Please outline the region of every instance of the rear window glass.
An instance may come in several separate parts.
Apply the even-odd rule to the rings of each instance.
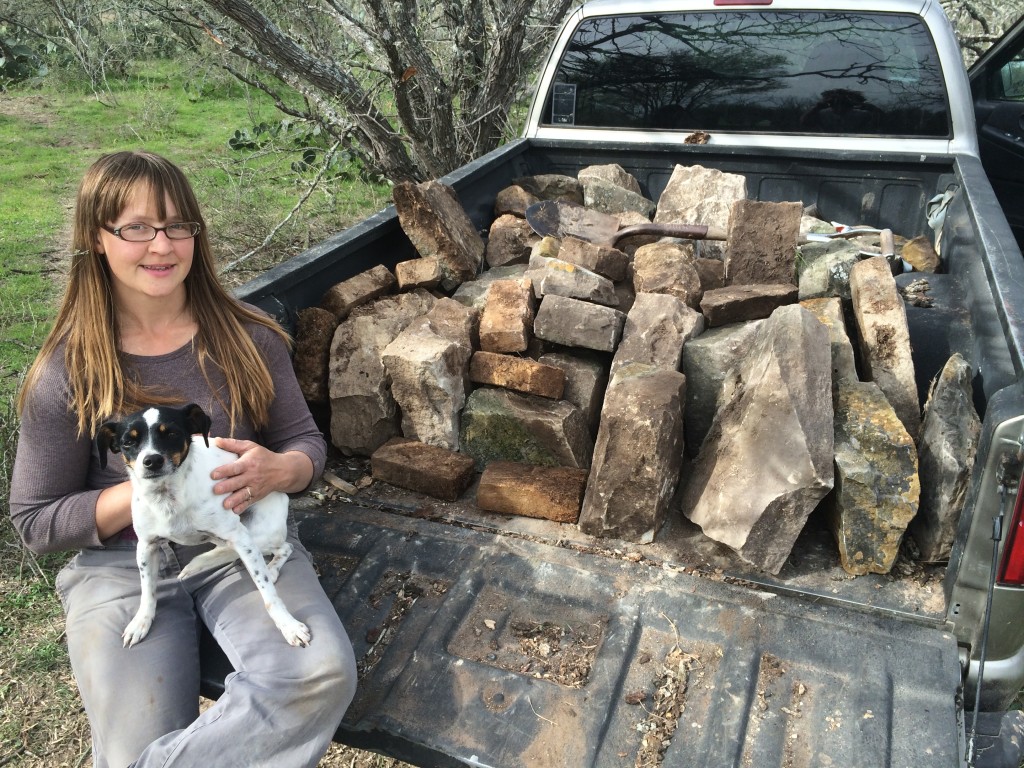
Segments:
[[[735,12],[656,14],[588,19],[580,24],[559,66],[543,115],[544,124],[610,128],[946,137],[950,135],[943,78],[931,38],[919,19],[906,15],[815,12]]]

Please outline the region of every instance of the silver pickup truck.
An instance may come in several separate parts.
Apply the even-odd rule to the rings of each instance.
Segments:
[[[1024,683],[1024,385],[1024,260],[1007,218],[1021,228],[1024,143],[1024,65],[1019,37],[999,45],[968,74],[943,9],[933,0],[676,0],[596,0],[574,11],[558,34],[539,81],[523,136],[445,177],[479,230],[490,227],[496,194],[521,176],[576,173],[589,165],[618,164],[637,179],[645,196],[657,201],[676,165],[698,165],[744,176],[749,197],[763,201],[801,201],[835,220],[940,240],[943,271],[929,276],[933,307],[905,307],[921,394],[954,351],[970,363],[982,435],[949,562],[918,562],[905,551],[889,574],[851,576],[841,568],[835,540],[823,521],[813,514],[778,576],[763,573],[708,539],[676,509],[650,545],[584,535],[575,525],[486,513],[475,507],[473,487],[456,502],[441,502],[376,482],[354,493],[300,499],[292,506],[360,660],[361,686],[337,739],[422,765],[538,766],[1019,766],[1024,725],[1016,698]],[[390,207],[269,272],[237,291],[294,330],[298,311],[319,304],[327,287],[381,264],[388,266],[418,256]],[[365,460],[337,455],[330,470],[352,483],[368,471]],[[210,650],[206,690],[214,695],[226,669]],[[742,482],[758,483],[757,465]]]

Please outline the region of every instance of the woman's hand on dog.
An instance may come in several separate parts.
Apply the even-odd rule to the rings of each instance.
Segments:
[[[223,506],[239,514],[274,490],[291,493],[300,491],[307,487],[312,478],[313,470],[312,462],[306,454],[300,451],[274,452],[252,441],[220,437],[215,439],[217,447],[239,455],[238,459],[215,469],[210,477],[217,482],[213,489],[216,494],[228,493]]]

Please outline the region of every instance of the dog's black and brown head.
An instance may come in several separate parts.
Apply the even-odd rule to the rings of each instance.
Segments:
[[[199,405],[191,404],[180,408],[161,406],[155,406],[138,411],[119,421],[107,422],[100,427],[95,439],[99,454],[101,469],[106,467],[108,451],[121,454],[131,473],[141,478],[150,479],[172,474],[188,456],[192,434],[202,434],[206,445],[212,421]]]

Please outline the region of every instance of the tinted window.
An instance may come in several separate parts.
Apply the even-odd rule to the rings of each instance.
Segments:
[[[925,27],[914,17],[889,14],[720,12],[611,17],[586,20],[579,26],[561,63],[544,113],[544,123],[595,127],[791,133],[852,134],[946,137],[950,134],[943,81],[934,47]]]

